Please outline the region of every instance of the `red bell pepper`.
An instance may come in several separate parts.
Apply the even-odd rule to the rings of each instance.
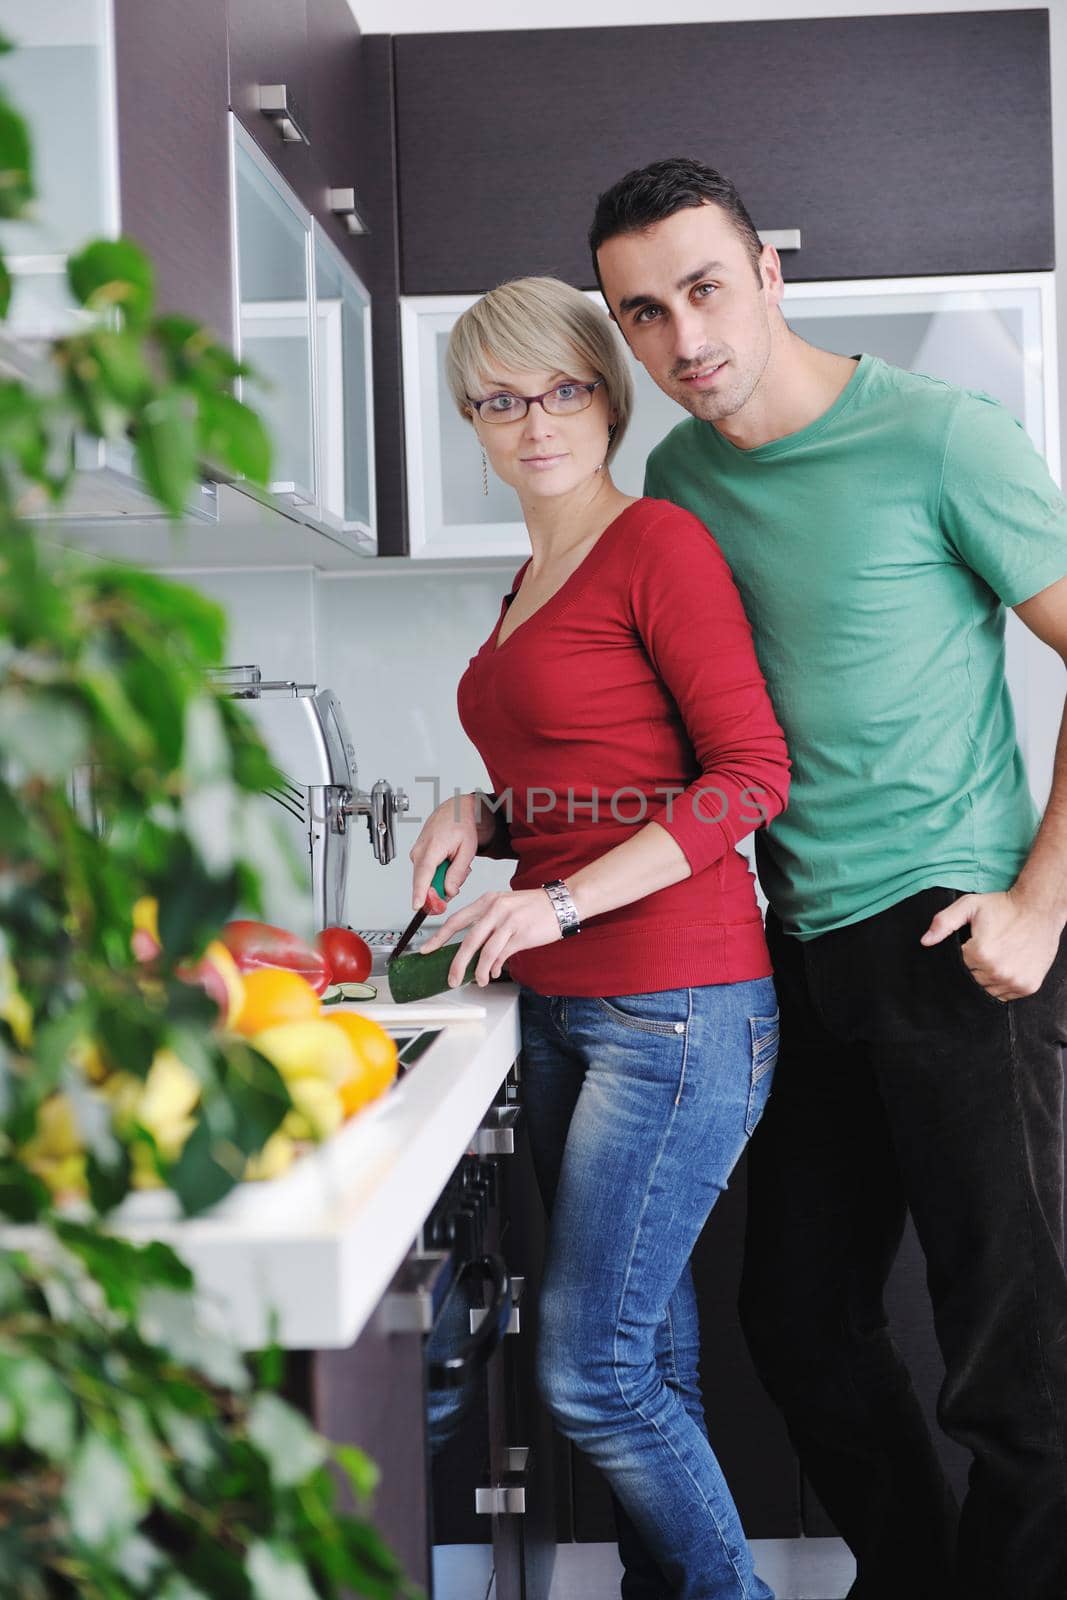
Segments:
[[[329,963],[324,955],[287,930],[254,920],[236,920],[225,924],[220,937],[233,956],[240,971],[247,972],[261,968],[281,968],[297,972],[321,995],[333,980]]]

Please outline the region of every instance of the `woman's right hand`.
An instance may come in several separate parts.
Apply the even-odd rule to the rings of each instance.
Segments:
[[[446,859],[451,861],[445,880],[445,892],[448,899],[454,897],[463,886],[480,843],[476,794],[469,793],[450,798],[435,809],[426,820],[409,854],[414,867],[412,898],[413,909],[418,910],[423,907],[436,869]]]

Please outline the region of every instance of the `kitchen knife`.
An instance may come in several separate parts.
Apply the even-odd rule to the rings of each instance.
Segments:
[[[435,908],[430,904],[429,893],[423,906],[412,918],[389,957],[387,963],[387,967],[401,955],[420,928],[426,917]],[[447,859],[440,863],[431,882],[430,891],[435,891],[442,900],[446,899],[444,886],[445,878],[452,861]]]

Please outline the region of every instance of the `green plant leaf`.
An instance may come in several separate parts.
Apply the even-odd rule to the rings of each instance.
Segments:
[[[259,1152],[270,1136],[277,1130],[292,1104],[284,1079],[272,1062],[246,1043],[233,1039],[226,1042],[221,1082],[235,1117],[234,1136],[245,1156]]]
[[[86,1433],[74,1456],[63,1496],[73,1534],[91,1550],[116,1545],[128,1538],[144,1514],[147,1500],[138,1489],[128,1462],[116,1444],[99,1432]]]
[[[0,381],[0,458],[9,457],[22,473],[34,482],[50,482],[48,468],[50,440],[44,419],[44,407],[41,400],[16,380]]]
[[[167,862],[167,890],[160,895],[159,926],[164,948],[176,958],[200,952],[229,916],[235,903],[236,883],[232,875],[221,877],[209,873],[187,838],[180,836]]]
[[[304,1564],[290,1547],[275,1541],[258,1541],[250,1547],[246,1562],[246,1570],[251,1583],[255,1600],[320,1600],[310,1582]]]
[[[7,103],[0,101],[0,218],[18,218],[24,215],[28,204],[35,194],[32,176],[32,160],[28,130],[23,118]]]
[[[0,750],[7,759],[16,763],[26,775],[52,784],[70,777],[73,767],[86,759],[90,735],[87,719],[79,708],[61,696],[30,691],[18,686],[0,687]],[[47,736],[42,736],[42,728],[47,728]]]
[[[272,448],[269,435],[258,414],[226,392],[201,394],[199,410],[200,448],[204,457],[257,484],[266,485],[271,475]]]
[[[89,1151],[86,1166],[90,1200],[96,1212],[102,1216],[111,1211],[124,1200],[130,1191],[132,1175],[132,1162],[130,1152],[127,1146],[115,1139],[113,1143],[113,1154],[109,1159],[94,1151]]]
[[[380,1479],[380,1472],[373,1460],[357,1447],[342,1444],[333,1446],[333,1454],[348,1480],[357,1499],[361,1501],[368,1501],[377,1489]]]
[[[209,329],[189,318],[175,315],[165,315],[155,319],[152,329],[171,374],[175,379],[207,392],[226,391],[237,377],[250,375],[252,369],[219,343]]]
[[[18,1223],[34,1222],[49,1209],[50,1201],[48,1190],[39,1177],[14,1157],[0,1157],[0,1214]]]
[[[219,604],[205,595],[168,577],[127,567],[112,566],[95,570],[95,578],[102,592],[123,600],[127,610],[127,625],[136,628],[136,637],[151,644],[154,658],[166,657],[168,670],[175,670],[180,664],[188,671],[196,671],[198,677],[207,668],[222,663],[226,631],[226,613]],[[162,639],[158,629],[166,630]],[[236,703],[226,701],[227,708]]]
[[[0,1350],[0,1390],[15,1407],[21,1420],[23,1437],[28,1445],[49,1460],[64,1461],[72,1452],[76,1436],[76,1418],[74,1405],[60,1380],[46,1361],[32,1354],[12,1358]]]
[[[103,1291],[108,1304],[114,1310],[131,1317],[137,1314],[143,1294],[157,1288],[179,1293],[190,1294],[193,1282],[192,1273],[170,1247],[157,1240],[141,1246],[102,1231],[98,1226],[57,1219],[53,1227],[61,1243],[81,1262]]]
[[[156,1420],[169,1446],[182,1463],[184,1469],[199,1473],[206,1473],[216,1462],[216,1452],[207,1420],[189,1415],[171,1404],[156,1404]]]
[[[135,1532],[115,1551],[114,1566],[120,1577],[139,1591],[144,1590],[165,1560],[162,1552],[140,1533]],[[153,1593],[157,1600],[165,1591],[154,1589]]]
[[[132,409],[144,403],[153,390],[153,380],[145,359],[142,342],[137,333],[126,329],[118,330],[99,329],[90,334],[87,341],[88,348],[98,364],[102,382],[111,396],[124,407]]]
[[[153,1600],[208,1600],[203,1590],[194,1586],[183,1577],[173,1574],[160,1589],[153,1591]]]
[[[270,1321],[271,1342],[253,1356],[257,1386],[261,1390],[270,1392],[280,1390],[285,1378],[285,1353],[283,1348],[277,1341],[278,1314],[273,1310]]]
[[[0,257],[0,319],[6,319],[10,306],[13,285],[11,275],[6,263]]]
[[[276,1395],[266,1393],[255,1396],[249,1408],[247,1423],[248,1437],[269,1465],[273,1482],[283,1488],[295,1487],[317,1470],[327,1458],[327,1447],[302,1416]]]
[[[195,1301],[188,1292],[177,1293],[168,1289],[152,1289],[142,1297],[139,1319],[140,1334],[146,1341],[165,1351],[180,1364],[202,1374],[214,1385],[242,1393],[249,1385],[248,1371],[234,1346],[206,1327],[199,1318]]]
[[[150,316],[154,295],[154,271],[144,252],[129,238],[95,240],[79,253],[69,257],[67,271],[69,284],[76,299],[90,310],[102,312],[118,307],[129,326],[142,325]]]
[[[206,1119],[202,1118],[186,1141],[179,1158],[168,1170],[169,1185],[176,1194],[187,1216],[193,1216],[218,1203],[241,1178],[244,1164],[241,1152],[231,1138],[214,1133]]]
[[[195,479],[197,464],[195,409],[189,390],[171,385],[155,396],[141,411],[136,427],[135,448],[137,463],[150,490],[172,517],[178,518],[184,513],[187,497]]]

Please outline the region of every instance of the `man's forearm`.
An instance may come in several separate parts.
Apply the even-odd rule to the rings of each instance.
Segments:
[[[1067,922],[1067,706],[1066,704],[1058,736],[1051,790],[1042,821],[1027,859],[1013,887],[1012,895],[1031,909],[1049,917],[1061,930]]]

